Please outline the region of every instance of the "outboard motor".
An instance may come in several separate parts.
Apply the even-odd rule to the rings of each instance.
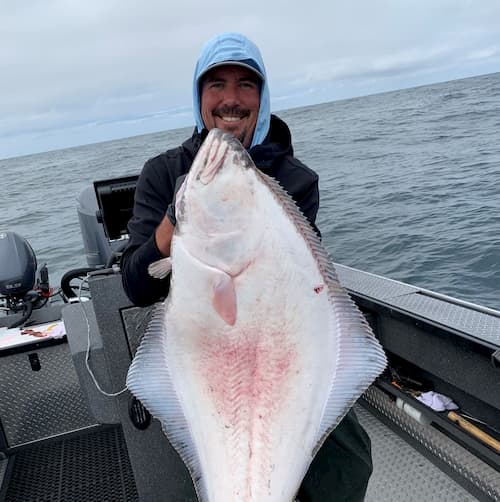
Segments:
[[[50,294],[48,283],[48,274],[46,266],[43,266],[37,279],[37,262],[35,254],[27,240],[14,232],[0,232],[0,297],[5,301],[8,314],[23,312],[22,316],[7,327],[12,328],[24,324],[31,315],[34,308],[38,308],[47,301]],[[33,291],[36,283],[38,291]]]
[[[28,241],[19,235],[10,231],[0,233],[0,294],[6,298],[17,299],[23,298],[26,293],[34,288],[37,266],[37,260],[34,252]]]

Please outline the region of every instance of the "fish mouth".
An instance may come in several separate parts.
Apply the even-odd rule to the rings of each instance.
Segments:
[[[193,179],[204,185],[208,185],[222,169],[229,156],[239,166],[245,168],[250,167],[252,163],[247,152],[238,139],[231,134],[220,129],[215,128],[210,130],[201,147],[197,157],[201,160],[192,169]]]
[[[232,137],[228,134],[223,133],[223,131],[216,129],[218,130],[212,130],[209,136],[204,141],[211,140],[209,145],[207,145],[208,149],[204,163],[196,179],[205,185],[210,183],[223,166],[227,156],[231,142]]]

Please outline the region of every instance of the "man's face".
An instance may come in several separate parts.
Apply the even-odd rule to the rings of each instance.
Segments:
[[[204,76],[201,88],[201,113],[204,124],[207,129],[219,128],[240,140],[244,147],[248,148],[251,144],[258,117],[260,102],[260,81],[257,75],[249,69],[229,64],[212,69]]]

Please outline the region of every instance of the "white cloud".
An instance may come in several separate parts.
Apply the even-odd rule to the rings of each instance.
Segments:
[[[499,59],[500,53],[500,46],[488,47],[481,49],[476,50],[466,53],[466,59],[475,61],[480,60],[486,60],[494,58]]]
[[[350,1],[324,0],[313,3],[278,0],[274,2],[257,0],[247,7],[225,0],[214,0],[208,4],[187,0],[173,4],[164,0],[132,1],[26,0],[1,4],[0,65],[0,157],[27,152],[36,144],[28,140],[30,134],[37,134],[43,150],[42,131],[51,130],[49,148],[94,140],[83,124],[107,124],[101,140],[135,134],[143,124],[145,132],[153,127],[175,127],[174,117],[184,126],[188,120],[187,113],[175,114],[172,110],[178,107],[188,110],[191,103],[191,79],[196,57],[205,40],[219,31],[232,30],[244,32],[259,45],[265,58],[275,107],[292,106],[345,97],[350,93],[368,93],[406,83],[416,85],[431,78],[445,79],[473,73],[499,71],[500,2],[493,0],[474,2],[467,0],[406,0]],[[19,141],[6,143],[5,139],[18,135]]]

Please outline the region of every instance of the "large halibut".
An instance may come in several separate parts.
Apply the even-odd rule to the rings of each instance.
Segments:
[[[161,423],[165,433],[188,467],[201,502],[289,502],[293,499],[309,466],[322,442],[386,365],[385,354],[356,306],[339,283],[332,262],[311,226],[279,184],[256,169],[246,151],[236,139],[218,130],[210,131],[177,195],[176,210],[177,224],[171,246],[171,283],[168,297],[156,311],[129,370],[126,386]]]

